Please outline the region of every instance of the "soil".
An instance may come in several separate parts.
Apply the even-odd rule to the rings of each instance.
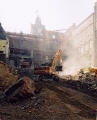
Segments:
[[[54,87],[54,82],[53,84],[49,83],[39,83],[42,87],[41,91],[33,97],[24,100],[23,98],[15,103],[2,102],[0,105],[0,116],[1,120],[39,120],[79,120],[96,120],[97,102],[95,99],[85,94],[75,90],[56,85],[57,84],[56,82]]]
[[[88,94],[89,87],[93,86],[94,91],[96,88],[96,79],[94,79],[95,77],[87,75],[82,75],[85,77],[76,77],[79,78],[77,81],[71,76],[67,77],[67,75],[63,80],[63,78],[56,82],[57,81],[45,82],[43,81],[34,83],[34,81],[27,77],[22,78],[24,81],[24,85],[21,90],[20,90],[18,95],[25,96],[31,93],[34,96],[30,96],[19,98],[18,97],[17,101],[8,101],[4,100],[0,102],[0,119],[3,120],[96,120],[97,108],[97,98],[96,100],[97,93],[95,92],[96,93],[92,95],[93,91],[92,92],[90,91],[91,94]],[[3,93],[5,89],[9,89],[7,88],[18,80],[18,75],[16,75],[11,71],[9,69],[6,65],[0,65],[0,71],[1,69],[0,76],[0,84],[1,86],[0,93]],[[91,84],[89,83],[94,83],[90,85],[92,86],[86,87]],[[82,79],[84,78],[90,78],[88,79]],[[81,86],[84,85],[85,87]]]

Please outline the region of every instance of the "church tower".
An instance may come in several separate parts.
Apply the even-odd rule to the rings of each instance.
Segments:
[[[43,34],[45,30],[45,26],[43,24],[42,26],[41,19],[39,16],[37,16],[35,22],[35,24],[31,24],[31,34],[34,35],[43,35]]]

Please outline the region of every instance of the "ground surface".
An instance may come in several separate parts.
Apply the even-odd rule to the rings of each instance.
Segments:
[[[42,86],[42,91],[33,97],[26,100],[16,101],[18,102],[12,103],[4,102],[0,103],[0,116],[1,120],[96,120],[97,102],[95,99],[87,95],[73,89],[64,87],[64,86],[59,85],[59,83],[57,82],[48,82],[50,83],[44,82],[46,83],[36,83],[38,84],[37,86],[38,88]]]
[[[16,96],[14,96],[18,99],[14,101],[13,100],[9,101],[5,101],[0,99],[0,119],[3,120],[96,120],[97,106],[97,80],[95,76],[96,75],[86,74],[83,74],[76,76],[76,79],[71,76],[68,76],[64,78],[60,78],[60,80],[56,82],[57,81],[47,82],[31,82],[32,80],[28,78],[26,78],[25,84],[19,92],[20,93],[22,93],[22,97],[29,94],[28,93],[35,95],[27,99],[28,95],[25,99],[23,98],[21,99]],[[18,75],[14,74],[4,63],[0,63],[0,98],[1,96],[1,95],[6,89],[7,88],[18,80]],[[36,89],[35,94],[32,92]]]

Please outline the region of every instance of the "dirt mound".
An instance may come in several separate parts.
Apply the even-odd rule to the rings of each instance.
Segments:
[[[20,96],[26,96],[24,97],[31,95],[33,95],[35,90],[35,86],[34,81],[27,77],[22,77],[24,78],[20,79],[24,81],[24,83],[19,93]]]
[[[32,96],[34,94],[35,88],[34,81],[27,77],[24,77],[20,79],[18,79],[18,75],[16,74],[15,73],[13,70],[8,67],[8,65],[2,62],[0,62],[0,92],[1,94],[4,93],[4,96],[7,97],[8,100],[13,99],[17,97],[17,98],[20,97],[25,97]]]
[[[0,87],[1,87],[3,91],[7,88],[12,84],[18,80],[18,75],[16,75],[11,71],[10,70],[8,66],[9,65],[4,64],[6,63],[0,62]]]
[[[18,80],[13,84],[11,85],[1,94],[0,99],[2,101],[8,101],[12,102],[19,101],[23,98],[23,99],[26,98],[32,97],[34,95],[35,87],[34,83],[31,79],[27,77],[24,77]]]

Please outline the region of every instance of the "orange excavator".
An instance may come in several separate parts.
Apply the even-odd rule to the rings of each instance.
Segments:
[[[38,80],[43,80],[52,79],[57,81],[58,79],[58,72],[61,71],[62,71],[62,64],[61,60],[62,62],[61,58],[62,54],[62,50],[61,49],[59,50],[58,51],[53,58],[51,63],[46,65],[41,65],[43,66],[34,69],[34,74],[37,75],[38,75]]]

